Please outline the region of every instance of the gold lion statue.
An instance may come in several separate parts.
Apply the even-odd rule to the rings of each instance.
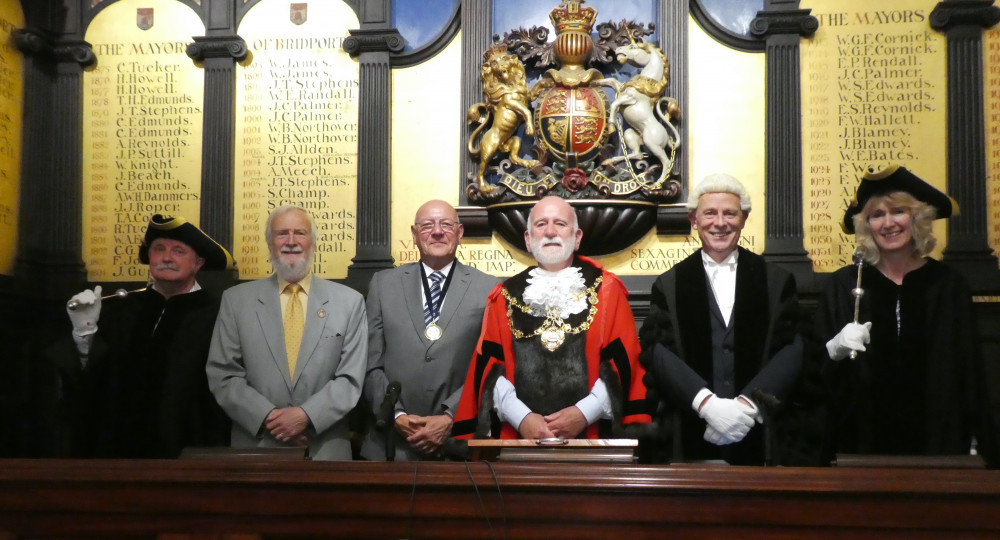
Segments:
[[[509,53],[505,45],[498,44],[485,51],[481,74],[486,102],[474,104],[468,109],[467,122],[480,124],[473,130],[468,143],[468,151],[479,159],[479,167],[476,179],[480,192],[487,195],[495,188],[484,180],[484,175],[488,164],[499,151],[505,152],[516,165],[529,168],[537,165],[539,161],[522,159],[519,155],[521,140],[514,134],[523,120],[526,135],[533,136],[532,113],[529,107],[528,91],[524,66],[516,56]],[[492,115],[493,120],[488,130],[484,131]]]

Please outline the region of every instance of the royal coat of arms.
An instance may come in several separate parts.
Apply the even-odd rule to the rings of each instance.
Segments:
[[[644,39],[653,33],[653,25],[626,21],[599,24],[597,35],[592,35],[598,12],[581,0],[565,0],[548,14],[557,36],[553,42],[548,42],[548,28],[536,27],[508,32],[484,53],[481,75],[485,100],[470,107],[467,120],[474,126],[467,147],[479,165],[465,190],[471,202],[493,209],[510,208],[522,203],[529,205],[542,196],[555,194],[575,202],[604,200],[634,221],[637,212],[645,215],[635,230],[643,235],[655,221],[656,204],[675,201],[680,193],[679,175],[673,170],[681,138],[677,127],[680,109],[674,99],[664,94],[669,81],[669,62],[658,47]],[[626,64],[639,72],[628,79],[617,69]],[[529,88],[529,75],[538,80]]]

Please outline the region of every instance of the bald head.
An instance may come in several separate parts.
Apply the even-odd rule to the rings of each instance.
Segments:
[[[535,216],[555,212],[571,220],[571,224],[573,228],[577,228],[578,224],[576,215],[570,204],[560,197],[554,195],[550,195],[543,198],[535,204],[529,214],[529,224],[533,222]]]
[[[525,233],[526,247],[535,258],[540,268],[550,271],[558,271],[572,264],[573,254],[579,247],[582,237],[582,232],[578,227],[577,217],[572,207],[562,198],[554,196],[547,196],[536,203],[529,214],[528,227]]]
[[[457,211],[448,203],[442,200],[430,200],[421,205],[416,212],[414,222],[418,223],[432,215],[446,217],[457,224],[458,220]]]
[[[435,270],[439,270],[454,261],[457,248],[464,234],[464,230],[458,219],[457,212],[449,203],[439,200],[432,200],[425,203],[417,210],[411,231],[414,242],[418,249],[423,263]]]

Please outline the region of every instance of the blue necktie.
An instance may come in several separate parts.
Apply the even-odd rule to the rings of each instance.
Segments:
[[[441,291],[441,283],[445,276],[440,272],[435,271],[430,276],[431,281],[430,290],[430,297],[424,307],[424,315],[425,325],[429,325],[434,322],[439,318]]]

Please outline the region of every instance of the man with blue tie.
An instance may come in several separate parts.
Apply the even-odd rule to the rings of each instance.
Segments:
[[[469,361],[479,336],[487,295],[500,280],[456,260],[457,248],[463,236],[463,227],[454,208],[444,201],[431,200],[417,210],[411,233],[421,261],[377,273],[372,279],[367,300],[369,327],[368,366],[363,401],[374,415],[387,414],[392,418],[379,418],[384,430],[370,429],[362,446],[362,456],[371,460],[397,459],[402,460],[435,459],[439,457],[441,445],[450,432]],[[382,408],[390,382],[400,383],[399,399]]]
[[[670,459],[674,461],[723,459],[732,464],[765,464],[765,438],[756,425],[764,420],[763,399],[782,398],[794,385],[802,366],[803,342],[796,331],[797,307],[795,280],[786,270],[765,262],[763,258],[737,245],[751,208],[750,199],[743,184],[727,174],[710,175],[692,189],[688,199],[689,219],[703,247],[657,278],[652,288],[650,312],[639,334],[643,350],[640,359],[647,371],[647,387],[663,401],[673,429]]]
[[[310,214],[301,207],[283,206],[270,213],[265,233],[275,274],[268,278],[241,284],[224,292],[207,364],[208,384],[220,405],[233,421],[231,445],[239,448],[260,447],[307,446],[309,458],[316,460],[351,460],[347,414],[360,398],[367,353],[367,328],[364,301],[360,294],[345,286],[314,277],[311,272],[317,232]]]

